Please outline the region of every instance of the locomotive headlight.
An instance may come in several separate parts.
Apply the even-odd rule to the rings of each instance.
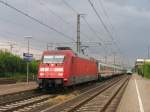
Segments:
[[[54,71],[57,72],[63,72],[64,69],[62,68],[55,68]]]
[[[43,76],[44,74],[45,73],[40,73],[40,76]]]
[[[40,68],[40,70],[42,73],[45,69],[44,68]]]
[[[63,76],[63,73],[58,73],[59,76]]]

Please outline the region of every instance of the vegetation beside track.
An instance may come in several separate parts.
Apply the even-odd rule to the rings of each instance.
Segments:
[[[20,57],[13,54],[9,52],[0,51],[0,78],[7,78],[14,79],[18,81],[24,80],[26,76],[26,66],[27,62]],[[34,60],[30,62],[29,65],[30,75],[29,73],[29,78],[33,78],[33,74],[37,74],[38,66],[38,62]]]
[[[138,67],[138,74],[146,78],[149,78],[150,80],[150,63],[144,63],[144,64]]]

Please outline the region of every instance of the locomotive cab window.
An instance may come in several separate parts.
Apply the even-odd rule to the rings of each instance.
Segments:
[[[64,61],[65,56],[63,55],[47,55],[49,56],[44,56],[43,59],[43,63],[63,63]]]

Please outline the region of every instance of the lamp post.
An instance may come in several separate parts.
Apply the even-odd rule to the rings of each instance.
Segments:
[[[30,50],[30,39],[32,39],[32,36],[24,36],[25,39],[27,39],[28,47],[28,51],[27,52],[29,56]],[[27,72],[26,79],[28,85],[29,82],[29,62],[27,60]]]

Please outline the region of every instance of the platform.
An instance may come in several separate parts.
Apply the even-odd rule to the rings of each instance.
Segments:
[[[24,83],[9,84],[4,85],[0,85],[0,95],[9,94],[23,91],[30,90],[37,88],[38,86],[36,82],[29,82],[28,85],[25,81]]]
[[[150,80],[143,78],[140,76],[136,74],[133,74],[131,79],[130,80],[125,92],[118,107],[117,112],[150,112]]]

